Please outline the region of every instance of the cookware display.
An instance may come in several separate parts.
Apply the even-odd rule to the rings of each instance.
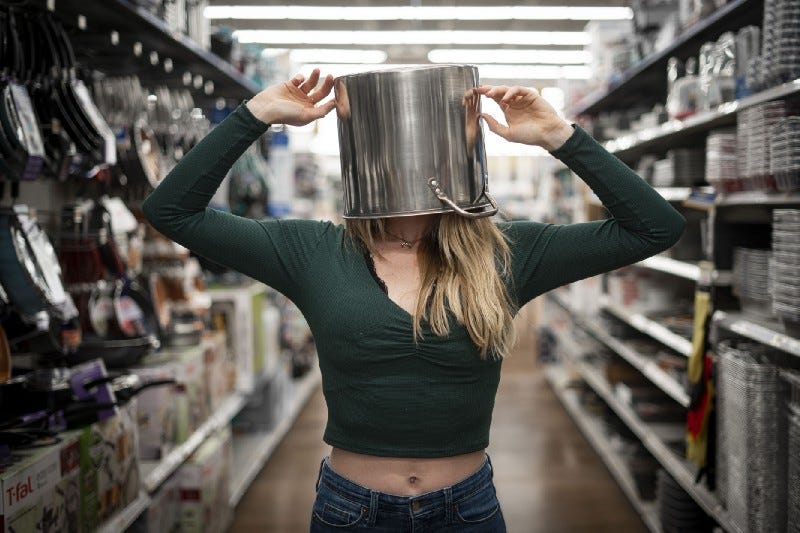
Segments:
[[[21,437],[35,431],[41,436],[72,428],[83,427],[93,422],[114,416],[114,408],[125,404],[145,389],[157,386],[175,385],[174,379],[160,379],[144,380],[137,375],[109,372],[101,359],[95,359],[69,368],[58,367],[33,370],[0,384],[0,401],[3,407],[0,417],[0,443],[28,445]]]
[[[115,231],[109,206],[117,212],[116,220],[123,224],[132,221],[126,228],[131,232],[136,232],[136,222],[132,215],[114,199],[104,198],[99,201],[85,200],[66,206],[62,212],[61,257],[71,283],[68,287],[75,296],[81,311],[81,322],[85,337],[77,351],[69,358],[73,363],[101,356],[111,368],[133,365],[145,355],[159,346],[159,327],[150,297],[135,279],[135,273],[129,270],[126,259],[117,243],[117,235],[127,233]]]
[[[46,333],[55,339],[56,346],[65,352],[73,351],[81,340],[75,322],[79,314],[69,293],[65,289],[57,256],[47,236],[26,206],[17,205],[11,208],[0,209],[0,281],[5,289],[10,307],[20,315],[23,324],[30,325],[33,335],[37,332]]]
[[[180,158],[207,134],[210,124],[201,111],[197,108],[189,91],[157,87],[151,90],[143,88],[139,79],[134,76],[115,78],[105,78],[94,82],[94,95],[99,107],[117,133],[118,147],[120,154],[120,168],[124,174],[126,182],[133,184],[145,184],[154,189]]]

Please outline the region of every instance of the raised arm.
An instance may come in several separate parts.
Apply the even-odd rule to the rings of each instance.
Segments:
[[[330,92],[333,80],[329,75],[318,90],[314,90],[319,80],[319,71],[315,71],[307,80],[298,75],[290,81],[265,89],[246,104],[242,105],[221,123],[183,158],[143,204],[143,210],[149,222],[161,233],[201,255],[266,283],[292,297],[299,287],[299,280],[313,247],[327,227],[320,223],[301,221],[256,221],[209,208],[208,204],[231,166],[255,139],[265,132],[269,124],[280,123],[296,125],[305,124],[323,116],[333,108],[333,100],[318,105]]]
[[[552,288],[636,262],[671,247],[681,237],[686,220],[665,200],[631,169],[607,151],[581,128],[569,126],[534,90],[517,87],[480,87],[479,91],[496,100],[504,111],[508,125],[504,126],[488,115],[484,115],[491,130],[509,140],[542,146],[560,159],[589,185],[612,215],[610,219],[579,224],[557,225],[524,222],[511,224],[508,228],[515,254],[513,275],[520,305]]]

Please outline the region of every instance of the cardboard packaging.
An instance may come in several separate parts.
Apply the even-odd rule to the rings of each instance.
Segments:
[[[19,461],[0,471],[0,488],[2,496],[0,503],[0,533],[34,532],[39,533],[77,533],[83,530],[81,520],[81,496],[79,486],[79,446],[77,433],[71,432],[61,436],[61,442],[52,446],[19,452]]]
[[[127,531],[127,533],[170,533],[178,531],[180,524],[180,502],[179,497],[180,481],[178,476],[171,476],[151,497],[150,504],[147,509]]]
[[[208,438],[181,467],[176,475],[180,481],[180,504],[181,532],[186,533],[223,533],[229,526],[232,516],[230,505],[230,491],[232,464],[232,437],[230,429],[226,427]]]
[[[235,388],[235,364],[230,360],[226,343],[225,333],[221,331],[206,332],[203,339],[204,355],[204,380],[209,412],[212,413],[218,409],[224,400],[228,398]]]
[[[139,408],[136,419],[141,433],[141,442],[139,451],[143,460],[158,460],[176,445],[183,442],[209,417],[209,405],[204,367],[205,351],[204,344],[194,346],[163,350],[144,359],[141,367],[130,370],[145,379],[175,379],[176,385],[172,387],[156,387],[144,390],[139,397]]]
[[[138,456],[138,428],[136,420],[136,402],[132,401],[117,410],[117,415],[113,417],[91,425],[82,431],[79,436],[80,458],[80,502],[82,523],[85,530],[94,531],[115,513],[121,510],[137,498],[140,490],[140,476]]]

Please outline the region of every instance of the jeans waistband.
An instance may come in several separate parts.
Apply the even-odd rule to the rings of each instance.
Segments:
[[[411,503],[413,509],[423,513],[428,509],[446,504],[455,503],[492,483],[493,471],[490,459],[487,455],[481,468],[471,475],[453,485],[415,496],[404,496],[388,494],[373,490],[358,484],[337,473],[329,466],[327,457],[322,460],[317,486],[325,485],[347,499],[368,507],[379,499],[381,507],[386,510],[393,508],[399,511],[408,510]]]

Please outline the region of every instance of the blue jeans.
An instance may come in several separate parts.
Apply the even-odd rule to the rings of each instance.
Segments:
[[[488,456],[481,468],[469,477],[451,486],[417,496],[401,496],[386,494],[361,486],[334,472],[323,458],[317,483],[317,494],[312,513],[310,533],[353,531],[366,531],[380,533],[416,533],[439,532],[480,533],[506,533],[506,528],[494,487],[492,466]]]

